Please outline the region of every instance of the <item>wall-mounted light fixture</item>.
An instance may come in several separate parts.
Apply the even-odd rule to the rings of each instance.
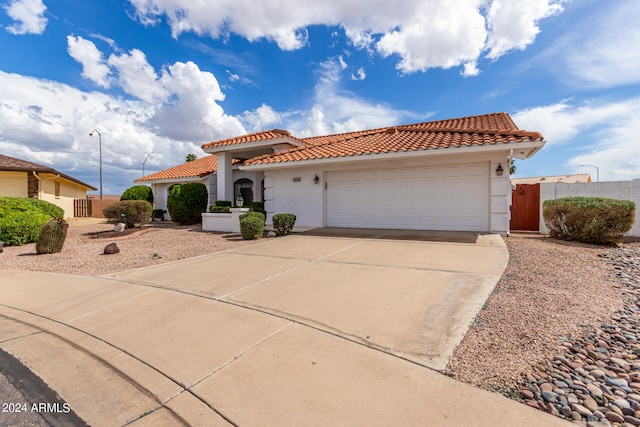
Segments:
[[[496,167],[496,172],[497,176],[502,176],[504,171],[503,167],[502,167],[500,162],[497,168]]]
[[[313,179],[314,184],[319,184],[320,180],[319,175],[318,177],[317,173]]]

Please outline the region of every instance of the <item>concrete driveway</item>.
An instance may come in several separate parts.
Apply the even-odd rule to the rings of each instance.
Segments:
[[[432,370],[441,370],[505,268],[509,254],[500,236],[478,236],[466,233],[405,232],[326,229],[275,239],[229,251],[97,278],[0,270],[0,347],[21,360],[63,397],[77,414],[92,425],[302,425],[565,425],[561,420],[499,396],[459,383]]]

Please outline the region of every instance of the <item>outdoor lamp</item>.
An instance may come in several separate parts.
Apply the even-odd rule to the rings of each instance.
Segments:
[[[500,162],[496,170],[497,177],[498,176],[502,176],[503,174],[504,169],[503,168],[501,165],[501,163]]]
[[[316,184],[318,184],[320,180],[319,175],[318,177],[317,173],[313,179],[313,182]]]

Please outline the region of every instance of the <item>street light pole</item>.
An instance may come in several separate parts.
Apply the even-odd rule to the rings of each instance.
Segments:
[[[145,165],[147,161],[150,156],[150,155],[154,153],[154,151],[150,151],[152,152],[149,152],[142,164],[142,175],[144,178],[145,174]]]
[[[596,168],[597,176],[597,182],[599,182],[599,167],[594,165],[588,164],[582,164],[581,167],[591,167]]]
[[[96,129],[90,132],[89,136],[93,136],[94,133],[97,133],[99,137],[99,147],[100,177],[100,198],[102,201],[103,197],[103,177],[102,166],[102,162],[101,133]]]

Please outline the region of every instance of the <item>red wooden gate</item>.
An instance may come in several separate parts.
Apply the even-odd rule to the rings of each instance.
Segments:
[[[92,217],[92,200],[88,199],[74,199],[74,217]]]
[[[535,184],[517,184],[515,189],[512,192],[511,216],[510,229],[514,231],[518,230],[525,231],[539,231],[540,209],[540,183]]]

